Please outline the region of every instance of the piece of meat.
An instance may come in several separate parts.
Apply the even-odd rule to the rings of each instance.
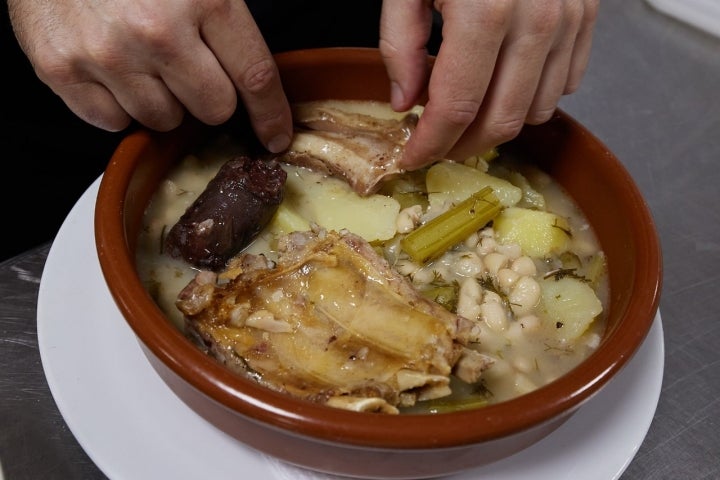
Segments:
[[[275,159],[269,160],[240,156],[226,162],[207,186],[171,229],[164,240],[165,249],[173,258],[181,258],[197,268],[217,271],[223,268],[227,260],[251,243],[272,218],[283,199],[283,189],[287,174]]]
[[[399,174],[403,171],[398,165],[405,144],[414,130],[418,120],[417,114],[410,113],[399,119],[382,119],[369,115],[344,111],[336,107],[334,101],[317,101],[293,104],[293,113],[296,126],[292,143],[282,157],[281,161],[310,168],[342,178],[359,194],[365,196],[376,192],[382,182]]]
[[[270,388],[312,401],[340,408],[398,414],[398,407],[451,394],[449,380],[458,359],[476,358],[465,345],[476,332],[471,331],[472,323],[420,295],[404,276],[400,275],[362,238],[353,234],[316,229],[308,232],[295,232],[279,239],[279,260],[271,262],[262,255],[242,254],[230,261],[227,270],[219,276],[205,272],[197,276],[179,295],[177,305],[185,316],[188,330],[211,354],[237,373],[254,378]],[[486,358],[484,366],[463,367],[462,380],[474,382],[489,364]]]

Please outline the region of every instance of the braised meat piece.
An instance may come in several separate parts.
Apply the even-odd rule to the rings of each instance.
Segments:
[[[287,175],[277,161],[239,156],[226,162],[196,200],[189,207],[169,232],[164,241],[166,251],[174,258],[181,258],[197,268],[215,271],[221,270],[229,259],[251,243],[272,218],[283,199],[283,189]]]
[[[379,118],[361,113],[341,110],[335,101],[315,101],[293,104],[293,116],[295,124],[295,131],[292,144],[279,160],[306,167],[342,178],[360,195],[365,196],[376,192],[383,182],[403,172],[398,163],[405,145],[415,128],[418,120],[418,114],[409,113],[400,118]]]
[[[315,402],[345,409],[397,414],[400,407],[450,394],[450,375],[454,372],[462,381],[475,382],[491,360],[465,345],[477,336],[476,325],[420,295],[406,279],[393,270],[385,259],[377,254],[369,243],[353,233],[317,230],[292,233],[278,240],[280,253],[276,263],[261,255],[242,254],[230,261],[227,270],[219,275],[203,271],[178,295],[177,306],[185,316],[188,331],[204,349],[237,373],[253,378],[272,389]]]

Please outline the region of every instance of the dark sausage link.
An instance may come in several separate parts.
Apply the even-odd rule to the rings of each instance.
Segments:
[[[283,199],[283,190],[287,175],[277,161],[243,156],[232,159],[224,164],[206,188],[172,228],[165,239],[165,249],[173,258],[181,258],[197,268],[215,271],[221,270],[228,260],[250,244],[270,221]]]

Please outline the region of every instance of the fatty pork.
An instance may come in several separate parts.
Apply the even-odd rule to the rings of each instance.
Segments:
[[[200,272],[179,295],[176,306],[185,314],[187,330],[205,350],[237,373],[257,380],[269,388],[314,402],[345,409],[395,414],[401,407],[450,394],[450,375],[454,372],[464,381],[475,382],[491,361],[466,345],[478,335],[472,323],[422,296],[360,237],[348,232],[334,232],[316,228],[311,231],[292,233],[280,239],[278,261],[271,261],[263,255],[242,254],[230,260],[227,270],[218,274],[207,271]]]
[[[293,140],[288,150],[280,157],[281,161],[314,169],[344,179],[358,195],[366,196],[376,192],[383,182],[403,172],[398,163],[403,151],[404,146],[417,125],[418,115],[414,113],[408,113],[400,118],[379,118],[375,116],[341,109],[332,101],[316,101],[293,104],[293,116],[295,123],[295,130]]]

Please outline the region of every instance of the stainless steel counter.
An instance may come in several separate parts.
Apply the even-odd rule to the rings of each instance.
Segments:
[[[665,367],[662,390],[655,416],[643,443],[621,479],[720,479],[720,266],[720,40],[659,14],[640,0],[603,0],[590,67],[580,92],[564,99],[561,107],[591,129],[622,160],[636,180],[652,209],[664,251],[665,273],[661,307],[665,341]],[[7,480],[42,479],[100,479],[105,477],[82,450],[60,416],[45,380],[39,356],[35,322],[38,288],[49,245],[45,245],[0,263],[0,460]]]

